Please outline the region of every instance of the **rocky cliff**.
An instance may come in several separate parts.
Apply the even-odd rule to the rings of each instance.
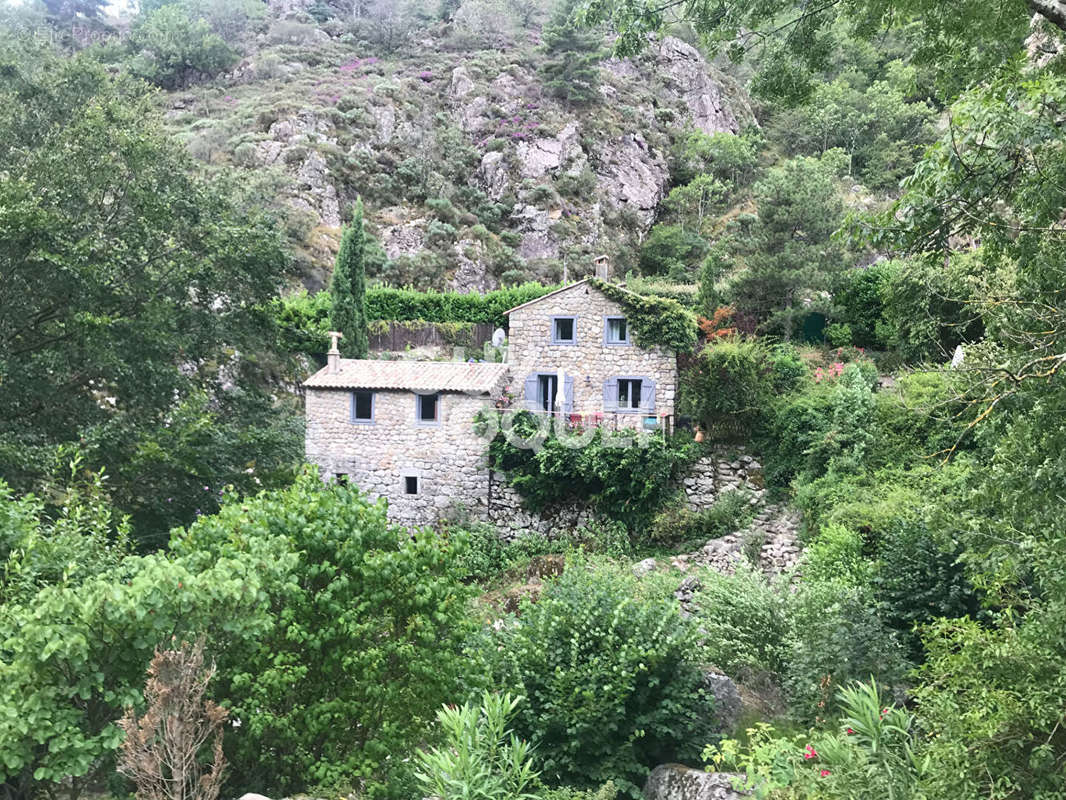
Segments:
[[[308,22],[300,2],[276,5],[278,18],[236,70],[211,84],[165,96],[169,123],[184,135],[193,154],[212,165],[230,165],[242,171],[248,192],[273,205],[302,266],[305,283],[314,289],[326,282],[342,223],[357,195],[367,204],[369,226],[385,248],[371,270],[372,276],[396,284],[469,290],[497,288],[501,280],[558,279],[565,267],[572,275],[587,272],[595,255],[608,254],[618,272],[632,265],[634,246],[645,234],[668,187],[670,145],[688,130],[735,132],[753,119],[743,94],[686,42],[670,37],[638,60],[602,60],[596,99],[579,107],[556,99],[545,88],[539,71],[543,57],[537,27],[521,28],[494,45],[467,36],[468,46],[457,50],[455,40],[428,36],[390,54]]]

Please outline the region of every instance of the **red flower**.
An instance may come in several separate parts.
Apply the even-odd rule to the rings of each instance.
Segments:
[[[826,769],[822,769],[820,772],[820,776],[824,778],[825,777],[829,776],[831,774],[830,770]]]
[[[804,756],[805,760],[809,760],[817,757],[817,753],[811,744],[807,744],[805,748]]]
[[[853,729],[850,727],[849,726],[846,730],[846,732],[848,735],[852,735],[855,733]]]

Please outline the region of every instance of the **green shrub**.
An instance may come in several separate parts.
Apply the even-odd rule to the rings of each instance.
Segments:
[[[806,378],[810,376],[810,371],[794,346],[790,344],[779,344],[770,348],[769,361],[773,391],[779,396],[796,390]]]
[[[878,616],[871,593],[864,588],[835,581],[802,583],[793,600],[793,617],[784,685],[793,715],[801,721],[812,722],[832,716],[837,690],[852,681],[874,677],[892,686],[900,685],[907,670],[903,649],[893,631],[887,628]]]
[[[546,782],[592,788],[612,778],[635,797],[651,767],[667,761],[691,759],[714,730],[713,705],[701,685],[699,632],[681,617],[672,598],[639,598],[637,581],[628,571],[573,564],[545,589],[537,603],[524,602],[519,617],[496,632],[488,654],[496,684],[529,698],[516,713],[515,730],[533,740]]]
[[[165,89],[181,88],[194,78],[203,75],[212,77],[231,67],[239,58],[239,54],[229,46],[223,38],[211,30],[210,25],[184,4],[174,3],[162,7],[138,19],[130,34],[130,47],[137,54],[130,62],[130,72]]]
[[[786,585],[772,585],[762,574],[751,568],[741,568],[732,576],[708,570],[699,576],[700,588],[696,596],[698,625],[705,637],[705,647],[709,662],[738,680],[750,680],[766,673],[777,676],[783,673],[788,654],[787,643],[790,624],[789,593]]]
[[[912,659],[921,661],[923,652],[917,628],[937,618],[953,618],[974,615],[977,610],[976,594],[964,571],[959,544],[935,533],[921,520],[898,520],[889,530],[880,543],[879,558],[873,583],[880,616],[887,626],[898,632]]]
[[[787,487],[796,476],[808,470],[808,449],[825,436],[831,425],[831,397],[828,386],[816,385],[797,395],[787,395],[768,403],[763,423],[755,432],[756,449],[763,455],[764,478],[768,487],[779,488]]]
[[[648,539],[657,546],[682,547],[718,538],[745,527],[754,516],[755,512],[749,501],[750,495],[746,491],[734,490],[723,493],[711,507],[697,511],[691,509],[683,502],[671,503],[656,515],[648,531]]]
[[[834,523],[822,527],[817,537],[808,545],[803,564],[803,579],[812,583],[834,582],[843,585],[859,587],[867,586],[872,579],[874,563],[865,555],[863,536],[839,524]]]
[[[915,800],[924,796],[917,786],[929,765],[918,758],[921,742],[916,732],[915,717],[904,709],[892,706],[875,679],[840,689],[837,699],[842,714],[829,729],[815,729],[804,735],[786,736],[777,733],[764,722],[748,732],[747,743],[729,739],[707,749],[704,754],[713,769],[741,772],[744,777],[737,789],[754,791],[757,796],[788,797],[797,800],[852,800],[858,797],[894,798],[898,800]]]
[[[673,280],[684,280],[690,277],[707,253],[710,245],[703,238],[693,233],[685,231],[681,226],[660,224],[653,227],[641,246],[638,262],[638,267],[642,275],[667,275]]]
[[[851,328],[847,323],[832,323],[825,328],[825,339],[831,346],[838,347],[850,346],[853,342],[853,336]]]
[[[706,431],[716,438],[743,437],[757,426],[773,392],[772,374],[768,348],[760,340],[732,337],[714,339],[703,348],[685,371],[681,380],[680,412],[694,417]]]
[[[528,791],[538,776],[533,769],[530,745],[508,730],[508,723],[522,699],[507,694],[499,695],[486,691],[477,706],[467,702],[461,706],[447,705],[437,712],[437,720],[444,737],[443,746],[418,751],[416,776],[425,794],[440,800],[536,800],[536,796]]]
[[[387,525],[384,503],[371,503],[353,487],[322,483],[316,474],[306,474],[290,489],[224,505],[218,516],[202,517],[186,531],[176,531],[171,547],[178,562],[194,573],[215,564],[238,563],[266,551],[277,563],[254,596],[256,605],[268,614],[268,622],[254,638],[231,643],[214,653],[219,666],[214,690],[243,724],[227,734],[227,752],[233,782],[263,792],[290,794],[314,786],[334,786],[359,779],[371,783],[387,778],[401,778],[394,754],[411,750],[425,736],[425,727],[444,700],[455,697],[467,664],[461,654],[468,629],[467,592],[459,583],[454,555],[462,545],[425,530],[412,534]]]
[[[872,347],[884,347],[888,344],[879,336],[884,330],[884,306],[885,288],[893,278],[900,265],[898,261],[884,261],[864,268],[849,270],[842,275],[833,299],[838,314],[851,330],[851,339],[845,343],[867,348]]]

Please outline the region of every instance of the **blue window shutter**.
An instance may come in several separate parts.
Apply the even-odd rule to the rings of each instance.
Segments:
[[[641,388],[640,407],[642,410],[655,412],[655,395],[656,385],[654,380],[646,378],[642,379]]]
[[[525,378],[525,407],[530,410],[536,410],[540,408],[538,400],[538,373],[532,373]]]
[[[567,375],[564,382],[564,390],[566,401],[563,411],[566,413],[572,413],[574,406],[574,377]]]
[[[616,411],[618,406],[618,378],[610,378],[604,381],[603,406],[605,411]]]

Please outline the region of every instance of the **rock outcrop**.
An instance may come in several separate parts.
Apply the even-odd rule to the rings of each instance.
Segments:
[[[691,46],[671,36],[635,60],[605,60],[600,69],[603,101],[582,106],[562,102],[544,87],[536,49],[510,55],[490,48],[455,51],[428,38],[387,54],[369,55],[366,44],[337,37],[328,26],[315,27],[310,0],[268,0],[272,17],[301,34],[294,40],[265,35],[232,73],[219,79],[202,94],[176,93],[169,102],[167,121],[189,138],[204,137],[200,150],[212,161],[225,161],[227,147],[233,163],[244,170],[271,170],[270,186],[296,212],[283,228],[307,265],[305,281],[315,289],[328,279],[345,211],[358,196],[364,199],[369,230],[384,241],[390,257],[432,247],[438,268],[425,276],[423,288],[466,287],[473,291],[495,285],[498,263],[511,261],[530,278],[553,276],[566,258],[571,275],[590,269],[592,256],[630,246],[646,235],[669,184],[668,154],[673,136],[690,125],[705,132],[734,131],[751,118],[741,95]],[[439,217],[456,230],[453,238],[437,235],[432,243],[411,235],[410,227],[427,227],[430,221],[424,202],[447,197],[458,213]],[[479,223],[500,239],[479,258],[456,246]]]
[[[741,800],[750,796],[747,792],[736,791],[733,787],[733,781],[739,777],[729,773],[710,773],[677,764],[666,764],[655,767],[644,786],[644,795],[647,800]]]
[[[674,37],[664,37],[659,50],[657,62],[666,79],[666,87],[681,97],[690,113],[694,126],[705,133],[737,132],[739,128],[737,117],[724,98],[721,85],[710,76],[705,59],[694,47]]]

